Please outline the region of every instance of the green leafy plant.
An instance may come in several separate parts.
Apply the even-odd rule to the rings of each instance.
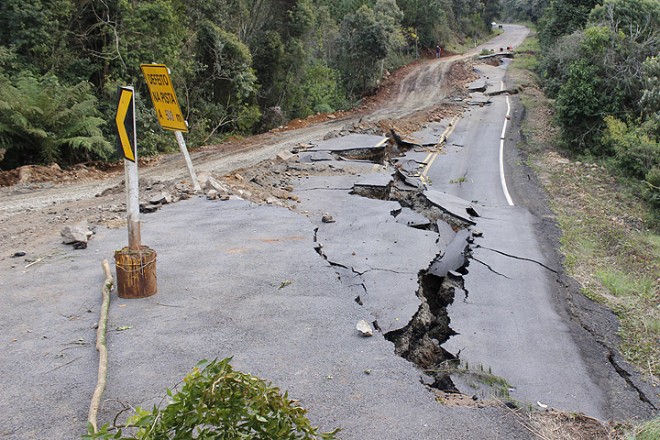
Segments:
[[[68,164],[91,159],[106,159],[114,151],[110,144],[103,136],[100,128],[104,122],[99,116],[96,99],[92,93],[90,83],[82,82],[72,86],[61,84],[55,75],[39,77],[24,72],[13,80],[0,75],[0,145],[7,150],[3,163],[9,167],[37,163],[50,163],[57,162]]]
[[[128,418],[127,427],[138,429],[134,436],[125,436],[120,428],[116,432],[106,424],[95,434],[90,424],[84,439],[121,439],[125,440],[198,439],[334,439],[338,429],[331,432],[319,433],[318,428],[312,427],[305,415],[307,411],[288,397],[288,393],[281,394],[279,389],[254,376],[234,370],[230,363],[231,357],[218,361],[201,361],[184,379],[180,392],[166,391],[171,400],[165,408],[154,407],[151,412],[138,407],[134,416]]]

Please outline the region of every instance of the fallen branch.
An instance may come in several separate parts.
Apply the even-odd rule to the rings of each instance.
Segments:
[[[45,256],[37,259],[31,262],[24,267],[26,269],[31,267],[32,266],[41,262],[45,259],[49,258],[59,253],[61,251],[56,251]]]
[[[26,269],[42,261],[44,259],[40,258],[39,258],[34,261],[26,265],[25,268]]]
[[[99,353],[99,362],[97,383],[90,406],[88,417],[88,422],[92,425],[94,432],[98,432],[97,421],[97,416],[102,395],[106,384],[108,356],[107,355],[106,335],[110,297],[110,292],[113,286],[113,280],[108,261],[104,259],[102,265],[106,277],[102,290],[102,302],[97,331],[97,337],[96,348]]]

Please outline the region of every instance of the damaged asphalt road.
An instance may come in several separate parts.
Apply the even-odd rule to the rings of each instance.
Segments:
[[[513,185],[514,208],[503,197],[497,161],[502,120],[507,111],[506,94],[492,94],[505,72],[497,67],[480,65],[489,101],[475,106],[465,97],[461,119],[448,118],[403,137],[399,147],[372,132],[338,136],[337,132],[293,146],[272,164],[271,173],[237,173],[214,189],[233,191],[211,200],[198,195],[143,216],[142,241],[158,252],[158,294],[141,300],[111,299],[109,327],[109,374],[99,422],[110,423],[126,408],[160,404],[167,387],[174,387],[199,360],[233,356],[234,367],[272,382],[307,409],[311,422],[325,430],[341,427],[340,439],[379,439],[524,439],[532,437],[507,408],[488,399],[493,396],[535,406],[537,402],[562,410],[581,411],[599,418],[646,417],[654,412],[653,399],[612,351],[573,320],[554,245],[546,239],[545,222],[526,209],[521,185]],[[98,227],[85,252],[62,246],[34,266],[3,262],[0,356],[3,361],[0,437],[11,439],[70,439],[84,432],[89,401],[96,382],[97,355],[94,348],[102,274],[100,262],[126,243],[126,230]],[[437,390],[467,393],[473,406],[452,407],[438,403]],[[271,195],[251,203],[249,190],[231,188],[246,182],[268,189]],[[370,338],[355,330],[357,322],[366,321],[376,329]],[[507,176],[516,161],[510,155],[506,164]]]
[[[502,121],[509,118],[511,104],[508,96],[495,94],[482,105],[468,109],[459,125],[454,120],[428,126],[414,134],[394,137],[402,148],[412,148],[402,157],[396,158],[394,170],[382,170],[372,185],[355,185],[350,192],[346,181],[339,183],[330,179],[310,180],[300,185],[301,209],[319,210],[320,199],[335,221],[331,224],[319,224],[316,237],[318,253],[334,267],[343,283],[353,291],[357,301],[371,312],[375,327],[394,343],[396,353],[420,366],[431,378],[430,386],[485,397],[493,395],[606,419],[653,415],[657,408],[651,389],[639,380],[631,380],[632,367],[621,369],[621,361],[612,362],[611,347],[603,346],[570,316],[566,290],[556,252],[544,235],[541,221],[523,207],[515,206],[505,197],[506,179],[499,171],[499,158]],[[501,67],[486,65],[475,67],[484,77],[479,86],[488,92],[503,86],[506,63]],[[418,236],[399,228],[387,215],[411,208],[428,220],[405,222]],[[354,194],[382,200],[379,206],[367,201],[355,201]],[[427,139],[444,131],[443,148]],[[447,221],[439,220],[430,207],[441,210]],[[449,240],[441,233],[451,224],[453,232]],[[304,189],[309,184],[316,188],[314,195]],[[383,174],[393,175],[389,188]],[[409,295],[417,282],[416,296]]]
[[[317,225],[314,240],[317,253],[333,267],[340,281],[357,303],[370,312],[372,325],[394,343],[396,353],[414,363],[426,373],[428,386],[447,391],[458,391],[481,398],[502,397],[532,404],[540,403],[568,411],[578,411],[602,419],[648,413],[653,409],[640,400],[636,392],[611,366],[602,367],[606,359],[586,353],[575,339],[583,336],[562,310],[557,295],[562,286],[558,282],[559,269],[543,243],[539,243],[538,220],[522,207],[487,206],[430,187],[424,190],[398,179],[401,168],[361,165],[366,176],[309,176],[292,182],[300,202],[298,210],[305,213]],[[334,221],[327,223],[322,221],[323,213],[330,213]]]
[[[476,365],[507,381],[498,390],[511,398],[532,404],[538,403],[569,411],[579,411],[601,419],[652,416],[657,410],[653,389],[635,378],[632,367],[621,368],[622,362],[610,360],[612,347],[602,342],[602,337],[592,335],[571,317],[572,296],[562,275],[555,243],[548,238],[547,223],[531,213],[523,206],[510,206],[533,197],[524,191],[529,184],[516,181],[507,185],[506,180],[511,180],[519,160],[507,145],[509,134],[502,126],[511,114],[511,99],[505,95],[491,96],[488,105],[469,107],[446,141],[440,157],[431,164],[423,164],[423,152],[410,150],[404,159],[421,161],[431,189],[423,193],[432,202],[465,221],[472,220],[478,233],[470,245],[468,274],[464,278],[465,298],[457,298],[448,308],[451,329],[455,334],[441,347],[461,359],[461,364]],[[504,88],[506,62],[501,66],[479,65],[474,69],[481,74],[486,92]],[[454,374],[455,386],[464,393],[488,394],[493,392],[490,378],[480,384],[472,375]],[[513,201],[506,198],[510,185],[513,189]],[[442,194],[448,200],[441,200],[434,194]]]
[[[393,346],[380,331],[366,339],[354,329],[359,320],[374,321],[370,307],[361,306],[355,298],[385,310],[381,321],[403,326],[421,304],[416,298],[418,265],[426,266],[436,255],[435,233],[398,224],[391,211],[397,211],[397,204],[350,195],[350,183],[342,176],[331,186],[310,177],[308,187],[299,186],[299,195],[316,201],[320,187],[348,209],[354,200],[369,203],[376,222],[363,222],[365,235],[371,224],[385,222],[384,233],[391,227],[414,243],[421,238],[425,244],[404,261],[395,254],[378,257],[363,243],[379,238],[372,234],[362,236],[354,255],[337,250],[335,259],[357,257],[366,280],[337,279],[343,268],[331,264],[317,253],[319,236],[332,256],[331,227],[341,228],[351,210],[333,212],[335,223],[322,223],[322,214],[333,202],[317,206],[318,212],[304,201],[310,218],[282,207],[256,205],[243,200],[220,201],[197,197],[167,206],[143,218],[143,242],[158,251],[158,294],[141,300],[122,300],[113,295],[109,315],[109,376],[98,421],[110,424],[123,409],[139,405],[148,408],[161,402],[166,388],[175,386],[199,360],[233,356],[234,367],[271,381],[308,409],[311,421],[325,430],[342,427],[341,438],[437,439],[440,432],[448,439],[488,439],[495,433],[503,438],[520,439],[530,438],[506,407],[485,405],[480,409],[442,406],[420,380],[422,374],[413,364],[396,355]],[[3,279],[6,309],[13,312],[2,320],[3,397],[0,406],[3,416],[3,436],[14,439],[71,439],[83,433],[90,396],[96,382],[96,352],[93,348],[102,274],[99,261],[126,239],[126,230],[99,228],[84,254],[64,247],[57,257],[26,269],[22,266]],[[412,303],[390,311],[385,303],[378,305],[375,288],[386,288],[376,275],[386,275],[401,288],[396,293]],[[342,162],[343,174],[383,169],[375,164]],[[383,239],[375,249],[391,254],[398,243]],[[47,291],[51,307],[42,308],[43,293]],[[71,272],[77,274],[74,286],[71,282]]]

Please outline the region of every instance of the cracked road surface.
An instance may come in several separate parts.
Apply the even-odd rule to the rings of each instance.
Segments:
[[[587,332],[569,319],[562,298],[566,289],[559,276],[560,265],[540,219],[533,215],[523,206],[525,194],[510,196],[506,179],[515,163],[500,163],[501,141],[510,137],[507,127],[510,116],[510,98],[505,95],[491,96],[487,105],[471,106],[455,126],[442,151],[442,157],[426,167],[426,175],[434,190],[456,196],[466,201],[465,212],[468,204],[475,206],[478,215],[471,218],[480,232],[472,247],[468,272],[464,279],[465,298],[455,300],[448,310],[454,335],[441,346],[467,363],[482,365],[495,375],[506,379],[510,397],[533,404],[539,402],[552,407],[581,412],[600,419],[626,417],[631,406],[652,414],[652,408],[641,401],[636,388],[607,361],[604,350],[596,354],[580,345]],[[486,92],[504,89],[507,61],[500,66],[478,65],[475,69],[487,85]],[[454,375],[458,390],[472,395],[482,387]],[[406,156],[419,161],[420,152]]]
[[[307,408],[312,422],[326,430],[341,427],[340,439],[452,439],[531,438],[506,407],[488,400],[487,382],[503,384],[514,399],[586,412],[597,417],[647,416],[651,410],[612,367],[601,347],[571,321],[560,298],[556,259],[550,245],[539,237],[540,221],[524,208],[525,195],[514,190],[515,207],[511,208],[502,193],[497,159],[505,96],[493,96],[489,105],[470,107],[459,121],[441,120],[439,127],[453,129],[443,147],[412,148],[394,164],[373,162],[385,152],[378,135],[369,146],[363,134],[323,140],[328,133],[343,129],[346,119],[290,132],[264,135],[262,148],[225,156],[207,150],[192,155],[199,173],[222,175],[303,143],[316,145],[275,170],[291,186],[295,209],[240,200],[216,201],[196,196],[142,217],[142,241],[158,252],[158,294],[140,301],[113,298],[110,309],[108,382],[99,421],[109,424],[123,408],[160,404],[165,388],[174,386],[200,359],[233,356],[236,368],[270,380]],[[3,365],[0,437],[11,439],[71,439],[83,434],[89,402],[96,382],[97,357],[94,342],[103,276],[99,263],[125,244],[126,230],[98,227],[86,251],[77,251],[61,245],[53,226],[39,225],[43,242],[25,240],[25,234],[2,238],[4,255],[16,241],[41,248],[32,262],[0,256],[0,357]],[[98,191],[117,185],[109,180],[67,188],[47,188],[38,195],[3,193],[2,227],[24,222],[54,200],[59,207],[86,206]],[[411,73],[393,104],[368,117],[397,118],[435,105],[446,96],[440,84],[447,69],[444,61],[428,63]],[[437,403],[436,390],[466,391],[474,385],[474,407],[453,407]],[[186,173],[173,155],[140,175],[180,180]],[[517,45],[527,30],[512,25],[493,44],[497,46]],[[354,327],[362,319],[380,329],[366,339]],[[497,80],[505,71],[480,64],[477,69]]]
[[[474,220],[484,236],[476,239],[472,256],[478,264],[470,264],[469,273],[465,278],[465,288],[469,295],[463,300],[454,302],[449,309],[452,330],[458,333],[442,346],[452,353],[460,353],[461,359],[472,364],[481,363],[496,375],[506,378],[510,385],[509,393],[513,398],[532,403],[538,402],[571,411],[578,411],[603,419],[617,411],[613,402],[608,402],[597,385],[599,374],[590,370],[566,323],[554,303],[555,291],[559,289],[556,270],[547,268],[555,263],[548,258],[555,255],[544,248],[538,237],[542,234],[537,219],[524,208],[509,206],[500,182],[499,165],[499,145],[502,123],[507,113],[506,96],[492,96],[490,105],[472,107],[459,122],[447,142],[449,147],[441,160],[435,161],[428,174],[435,190],[443,191],[470,201],[479,206],[480,216]],[[487,82],[499,88],[505,72],[503,67],[479,66],[478,71]],[[467,393],[471,393],[471,387],[465,384],[457,388]],[[466,176],[456,184],[457,176]]]

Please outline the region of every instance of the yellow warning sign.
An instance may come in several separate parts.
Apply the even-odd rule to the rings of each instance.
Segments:
[[[165,65],[159,64],[141,64],[141,69],[145,78],[159,123],[164,129],[183,132],[187,132],[188,130],[186,122],[182,114],[169,74],[169,70]]]
[[[132,88],[120,88],[116,115],[115,119],[119,143],[118,142],[120,156],[123,153],[124,159],[135,162],[134,130],[133,93]]]

